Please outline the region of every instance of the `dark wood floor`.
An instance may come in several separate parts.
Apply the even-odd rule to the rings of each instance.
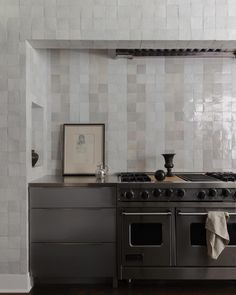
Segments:
[[[166,295],[236,295],[236,282],[221,282],[217,281],[215,282],[177,282],[167,283],[163,282],[155,283],[147,283],[137,282],[130,285],[126,284],[120,284],[118,289],[113,289],[108,285],[66,285],[62,285],[52,286],[54,285],[35,287],[31,290],[30,295],[121,295]],[[22,294],[13,294],[16,295],[24,295]]]

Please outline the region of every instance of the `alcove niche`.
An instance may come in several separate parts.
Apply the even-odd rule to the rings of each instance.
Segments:
[[[43,162],[44,154],[44,145],[43,147],[44,133],[43,127],[44,119],[44,111],[43,107],[38,104],[34,102],[32,102],[31,109],[32,122],[31,137],[31,148],[32,152],[33,150],[38,154],[39,158],[37,162],[33,168],[38,169],[36,168],[42,166]]]
[[[26,46],[26,134],[27,142],[26,140],[27,160],[27,179],[30,181],[43,176],[47,174],[47,159],[48,139],[47,120],[48,122],[48,100],[50,80],[50,55],[48,50],[36,50],[27,43]],[[32,149],[40,156],[34,168],[32,165]]]

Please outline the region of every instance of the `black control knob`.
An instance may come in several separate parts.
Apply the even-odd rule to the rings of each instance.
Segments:
[[[229,195],[230,197],[231,191],[228,189],[223,189],[222,192],[222,196],[225,198],[227,198]]]
[[[178,189],[177,192],[177,196],[181,198],[184,197],[185,193],[185,190],[183,189]]]
[[[217,194],[217,190],[215,189],[209,189],[208,195],[210,196],[208,197],[215,197]]]
[[[173,190],[171,189],[167,189],[165,193],[165,194],[167,197],[171,197],[172,193],[173,195]]]
[[[148,191],[144,191],[140,193],[141,198],[144,199],[148,199],[149,198],[149,194]]]
[[[132,191],[129,191],[125,192],[125,195],[126,199],[130,199],[129,200],[133,198],[134,198],[134,192]]]
[[[205,199],[206,195],[206,192],[203,190],[202,190],[198,193],[198,197],[197,195],[198,199],[204,200],[202,199]]]
[[[153,195],[154,197],[158,197],[161,196],[162,191],[159,189],[154,189],[153,191]]]

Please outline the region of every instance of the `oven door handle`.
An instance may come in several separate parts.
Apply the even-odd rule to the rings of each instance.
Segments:
[[[122,215],[129,216],[163,216],[172,215],[172,212],[170,211],[166,212],[122,212]]]
[[[206,216],[209,214],[206,212],[183,212],[179,211],[178,210],[177,215],[182,216]],[[228,214],[231,216],[236,216],[236,212],[234,213],[233,214],[232,212]]]

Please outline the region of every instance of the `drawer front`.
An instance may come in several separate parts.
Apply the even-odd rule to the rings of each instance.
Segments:
[[[35,277],[47,278],[54,277],[65,277],[98,278],[111,277],[113,276],[115,267],[115,244],[105,243],[107,244],[50,244],[32,243],[30,251],[30,266],[31,274]]]
[[[115,242],[115,232],[116,220],[115,209],[109,208],[91,208],[87,209],[32,209],[30,213],[30,238],[32,242]]]
[[[64,188],[35,188],[31,187],[30,190],[30,208],[47,208],[80,207],[115,207],[116,203],[116,189],[112,187],[104,187],[86,188],[88,187],[80,188],[76,187]]]

